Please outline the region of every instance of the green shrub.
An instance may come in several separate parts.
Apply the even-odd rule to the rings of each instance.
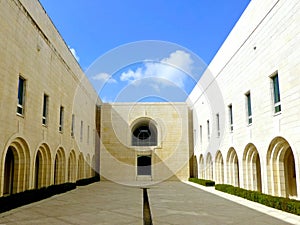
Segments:
[[[76,181],[76,185],[79,186],[83,186],[88,185],[92,183],[100,181],[100,176],[98,175],[95,176],[90,178],[87,178]]]
[[[195,178],[189,178],[189,181],[205,186],[214,186],[215,184],[215,182],[214,181],[201,179]]]
[[[214,189],[224,192],[244,198],[273,208],[298,215],[300,215],[300,201],[295,200],[287,198],[271,196],[257,191],[252,191],[244,189],[230,185],[224,184],[217,184]]]

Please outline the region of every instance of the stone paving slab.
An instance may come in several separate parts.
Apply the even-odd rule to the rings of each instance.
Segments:
[[[87,186],[81,187],[66,193],[54,196],[48,199],[25,206],[0,214],[0,224],[5,224],[9,225],[18,224],[39,225],[76,224],[84,225],[87,224],[94,224],[109,225],[113,224],[118,225],[122,224],[135,225],[143,225],[143,191],[139,188],[132,188],[119,185],[109,182],[99,182]]]
[[[143,225],[143,191],[137,187],[129,187],[123,186],[110,182],[104,181],[79,188],[66,193],[54,196],[50,198],[0,214],[0,225],[5,224],[10,225],[21,224],[36,225],[34,224],[53,225],[81,224],[122,225]],[[152,214],[153,224],[158,225],[180,224],[185,225],[202,225],[200,224],[219,225],[234,224],[241,225],[246,224],[257,225],[264,224],[281,225],[290,224],[281,220],[239,204],[219,196],[220,194],[213,189],[205,188],[201,189],[195,183],[194,187],[185,183],[175,182],[166,182],[150,186],[148,190],[148,195]],[[299,217],[285,213],[296,221]],[[266,212],[273,213],[277,211],[271,210]],[[234,200],[242,198],[233,196]],[[292,224],[300,224],[300,219],[298,223],[296,222]]]
[[[152,186],[148,190],[148,195],[151,208],[152,219],[154,225],[160,224],[169,225],[167,224],[178,225],[186,224],[191,225],[223,225],[227,224],[246,225],[266,225],[264,224],[280,225],[291,224],[288,223],[234,202],[223,198],[195,187],[179,182],[167,182]]]

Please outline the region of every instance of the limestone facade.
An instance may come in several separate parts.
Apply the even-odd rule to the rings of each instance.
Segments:
[[[299,96],[300,90],[300,2],[296,0],[285,1],[271,0],[262,1],[252,0],[209,66],[207,70],[189,97],[188,101],[193,111],[194,154],[192,175],[215,180],[218,183],[226,183],[252,190],[256,190],[273,195],[295,198],[299,199],[300,187],[300,118],[299,110],[300,100]]]
[[[115,103],[113,104],[106,104],[102,105],[101,124],[101,137],[100,168],[101,174],[104,179],[109,179],[121,183],[133,185],[139,185],[141,181],[146,181],[157,182],[165,180],[187,180],[189,176],[189,114],[189,110],[186,103]],[[137,142],[143,139],[144,136],[146,140],[153,138],[153,142],[149,143],[141,141],[141,143]],[[145,137],[143,132],[147,132],[149,126],[150,138]],[[145,157],[148,157],[149,162],[145,164],[143,161],[148,159]],[[147,171],[139,173],[144,167]]]
[[[100,104],[100,101],[72,54],[38,1],[18,0],[10,0],[8,1],[0,1],[0,65],[1,80],[0,85],[0,102],[1,106],[0,119],[1,123],[0,132],[0,196],[23,191],[29,189],[37,188],[67,182],[74,182],[80,179],[94,176],[96,132],[96,105]]]

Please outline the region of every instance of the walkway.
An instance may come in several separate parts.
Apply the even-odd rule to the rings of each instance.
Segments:
[[[78,188],[72,191],[4,213],[0,214],[0,224],[41,224],[45,225],[50,224],[106,224],[127,225],[143,224],[143,191],[138,188],[133,188],[121,186],[110,182],[100,182],[87,186]],[[280,220],[223,198],[196,187],[186,184],[178,182],[166,182],[152,186],[148,190],[148,194],[151,210],[154,225],[163,224],[163,225],[174,224],[186,224],[190,225],[197,224],[223,225],[228,224],[253,224],[257,225],[262,224],[282,225],[289,224]],[[288,214],[294,219],[299,217]]]

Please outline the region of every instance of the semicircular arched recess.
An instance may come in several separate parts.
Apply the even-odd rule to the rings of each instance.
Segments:
[[[48,145],[44,143],[39,146],[35,157],[34,170],[34,187],[37,189],[43,187],[49,186],[51,182],[51,164],[52,166],[51,159],[51,151]]]
[[[224,162],[222,154],[220,150],[218,150],[216,155],[215,162],[215,176],[216,174],[215,180],[217,184],[223,184],[224,182]]]
[[[131,129],[131,145],[134,146],[157,146],[158,144],[158,132],[156,123],[152,120],[148,118],[142,118],[137,120],[134,124]]]
[[[211,180],[213,180],[213,163],[211,154],[210,151],[207,155],[206,160],[206,179]]]
[[[204,162],[204,158],[202,153],[199,158],[199,178],[204,179],[205,179],[205,175]]]
[[[76,155],[74,150],[72,149],[69,155],[68,164],[68,181],[71,182],[76,182]]]
[[[8,195],[24,191],[29,189],[29,182],[30,160],[30,153],[28,145],[26,141],[22,138],[18,137],[11,142],[6,151],[3,158],[3,172],[4,172],[2,180],[3,184],[1,188],[2,192],[1,195]]]
[[[66,159],[64,150],[63,148],[59,148],[57,151],[55,158],[54,165],[54,184],[61,184],[65,182],[66,163]]]
[[[251,143],[249,143],[245,148],[243,157],[244,175],[244,187],[249,190],[262,191],[261,171],[261,167],[260,158],[258,151],[255,145]]]
[[[231,147],[228,152],[227,155],[227,182],[232,185],[235,186],[239,187],[240,184],[239,179],[239,164],[238,157],[236,151],[233,147]]]
[[[297,190],[296,175],[295,160],[292,148],[291,147],[287,140],[282,137],[275,137],[271,142],[267,154],[267,163],[268,185],[268,193],[276,196],[289,197],[297,197]]]

